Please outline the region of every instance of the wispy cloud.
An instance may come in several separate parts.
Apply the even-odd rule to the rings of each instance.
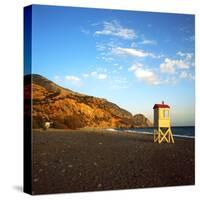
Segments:
[[[113,47],[115,48],[112,48],[112,53],[116,54],[117,55],[126,55],[136,57],[148,57],[146,56],[154,57],[154,54],[147,52],[145,52],[142,50],[131,48]]]
[[[114,78],[110,84],[110,88],[113,89],[118,89],[116,90],[121,89],[125,89],[130,87],[130,82],[124,77],[118,76]]]
[[[184,79],[189,79],[194,80],[195,79],[194,75],[193,75],[190,73],[186,71],[182,71],[179,76],[179,78]]]
[[[82,27],[81,32],[85,34],[85,35],[89,35],[90,34],[90,30],[86,29],[83,29]]]
[[[192,53],[177,51],[176,55],[172,58],[168,57],[162,53],[160,55],[152,51],[147,51],[144,45],[156,45],[159,43],[154,38],[150,38],[150,39],[143,34],[138,31],[136,36],[135,29],[128,28],[116,20],[111,21],[104,21],[103,23],[99,23],[96,27],[100,27],[102,24],[102,29],[98,30],[93,34],[98,35],[105,35],[111,37],[107,37],[108,42],[103,42],[96,43],[96,48],[101,54],[98,59],[107,63],[112,63],[112,66],[116,68],[111,72],[116,75],[117,74],[122,73],[121,69],[127,69],[126,67],[121,67],[117,62],[126,57],[134,58],[136,62],[142,62],[140,63],[136,63],[129,67],[128,70],[130,72],[139,80],[151,85],[166,84],[177,83],[181,79],[194,79],[194,76],[189,71],[191,66],[194,66],[194,54]],[[85,75],[84,77],[90,77],[98,79],[107,79],[107,74],[102,73],[102,76],[96,69],[95,71]],[[147,66],[148,62],[152,58],[161,60],[161,63],[157,65],[159,70],[156,71],[152,68]],[[195,37],[189,37],[188,40],[193,40]],[[126,39],[125,43],[119,39]],[[149,28],[153,25],[149,24],[147,25]],[[130,58],[126,63],[130,63]],[[113,36],[117,37],[119,38],[114,38]]]
[[[102,80],[107,78],[107,75],[105,74],[98,74],[97,76],[97,80],[98,79]]]
[[[161,82],[158,78],[156,74],[152,70],[143,68],[143,64],[139,63],[137,63],[133,65],[127,70],[133,73],[137,79],[145,82],[151,85],[157,85],[161,83]]]
[[[83,74],[83,77],[87,78],[92,77],[96,79],[102,80],[107,79],[107,74],[105,73],[101,73],[96,71],[92,71],[94,72],[88,73]]]
[[[178,50],[177,55],[181,57],[186,61],[191,61],[194,55],[193,53],[186,53],[179,51]]]
[[[160,82],[158,78],[154,72],[149,69],[145,69],[139,68],[135,70],[134,73],[137,79],[141,80],[147,83],[152,85],[156,85],[160,84]]]
[[[96,46],[97,51],[105,51],[107,48],[105,44],[101,43],[97,43]]]
[[[167,58],[166,58],[164,62],[160,64],[160,71],[163,73],[171,73],[169,74],[175,73],[175,69],[174,62],[171,62],[171,60]]]
[[[183,40],[186,41],[190,42],[194,42],[195,38],[195,36],[191,36],[187,37],[184,37]]]
[[[187,27],[181,26],[180,28],[179,26],[179,31],[184,32],[188,32],[189,30],[189,28]]]
[[[67,75],[66,77],[65,75],[65,80],[73,84],[74,85],[81,86],[81,79],[79,77],[71,75]]]
[[[166,79],[162,81],[162,83],[167,84],[173,85],[177,84],[178,80],[179,81],[178,77],[170,75],[170,76],[166,78]]]
[[[136,34],[134,30],[132,29],[122,27],[120,23],[118,21],[114,20],[110,22],[105,21],[104,23],[103,21],[103,29],[101,30],[96,31],[95,34],[98,35],[107,35],[119,37],[123,39],[132,39],[136,37]]]
[[[185,53],[184,53],[180,51],[179,50],[176,54],[179,56],[183,57],[184,55],[185,57]]]
[[[83,74],[82,76],[86,78],[87,78],[91,75],[87,74]]]
[[[78,77],[74,76],[67,76],[69,75],[65,76],[65,79],[71,81],[80,81],[80,79]]]
[[[177,60],[166,58],[163,63],[160,64],[160,71],[163,73],[171,73],[169,74],[175,73],[176,68],[181,69],[188,69],[190,67],[188,63],[187,63],[183,60],[179,59],[181,60]]]
[[[133,64],[129,69],[128,67],[128,71],[134,71],[139,68],[143,67],[143,64],[139,63],[135,63],[137,64]]]
[[[101,59],[106,62],[108,62],[108,63],[113,61],[114,59],[115,58],[104,56],[102,56]]]
[[[62,81],[61,77],[57,75],[55,75],[54,78],[55,82],[59,82]]]
[[[156,45],[157,43],[157,41],[155,40],[149,40],[145,39],[141,42],[140,43],[140,44],[149,45]]]

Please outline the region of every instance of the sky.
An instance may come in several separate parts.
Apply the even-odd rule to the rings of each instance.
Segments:
[[[160,103],[163,101],[171,107],[171,124],[174,126],[183,126],[194,125],[195,121],[195,38],[195,17],[192,15],[145,12],[115,10],[105,9],[96,9],[34,5],[32,12],[32,73],[36,73],[45,77],[66,88],[89,95],[107,99],[134,114],[141,113],[153,121],[153,107],[155,103]]]

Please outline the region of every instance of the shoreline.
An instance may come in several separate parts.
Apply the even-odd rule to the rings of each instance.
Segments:
[[[110,131],[113,132],[111,131],[116,132],[114,131],[125,133],[133,133],[140,134],[149,135],[153,135],[153,133],[151,132],[145,132],[134,130],[127,130],[129,129],[121,130],[111,129],[113,128],[109,129],[105,129],[108,131]],[[195,139],[195,136],[191,136],[183,135],[173,134],[174,137],[180,138],[184,138]]]
[[[109,128],[91,128],[85,127],[87,128],[71,129],[58,129],[50,128],[47,130],[45,130],[51,132],[55,131],[62,132],[79,131],[92,131],[96,132],[100,133],[98,132],[103,132],[107,131],[111,133],[115,133],[114,132],[122,134],[128,134],[126,133],[133,134],[140,134],[153,136],[153,132],[149,132],[133,130],[126,129],[122,130],[124,129],[119,130],[121,129]],[[174,137],[177,138],[194,139],[195,139],[195,136],[181,135],[177,134],[173,134]],[[42,129],[31,129],[34,131],[45,131]]]

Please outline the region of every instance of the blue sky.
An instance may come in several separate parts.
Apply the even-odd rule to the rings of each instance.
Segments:
[[[194,92],[195,80],[194,24],[194,15],[125,11],[102,9],[94,9],[48,6],[33,6],[32,31],[32,72],[42,75],[62,86],[78,92],[104,98],[115,103],[131,112],[133,114],[142,113],[153,120],[153,104],[159,103],[163,100],[171,106],[171,111],[172,125],[194,125],[194,106],[195,96]]]

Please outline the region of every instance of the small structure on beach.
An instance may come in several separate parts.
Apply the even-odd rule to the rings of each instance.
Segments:
[[[155,104],[153,108],[154,110],[154,143],[158,142],[159,144],[165,141],[168,143],[174,143],[174,140],[170,125],[170,106],[164,103],[164,101],[163,100],[162,104]]]
[[[46,130],[50,128],[53,123],[54,122],[44,122],[43,125],[43,129]]]

